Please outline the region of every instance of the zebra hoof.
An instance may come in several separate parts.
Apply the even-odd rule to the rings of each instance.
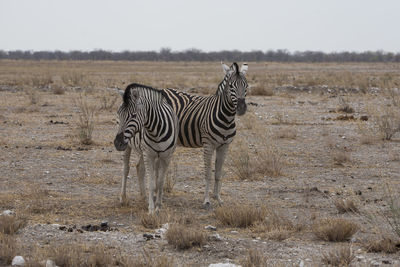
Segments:
[[[210,210],[211,209],[211,205],[210,202],[206,202],[203,204],[203,208],[206,210]]]

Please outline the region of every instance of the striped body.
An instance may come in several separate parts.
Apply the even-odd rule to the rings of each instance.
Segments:
[[[153,200],[154,188],[156,184],[157,191],[156,208],[160,208],[162,200],[162,191],[166,171],[177,143],[177,128],[178,122],[174,111],[162,91],[153,88],[138,84],[131,84],[126,89],[123,96],[123,102],[118,111],[119,119],[119,130],[114,142],[116,148],[121,151],[125,150],[124,163],[124,174],[121,193],[121,202],[126,201],[126,181],[129,171],[129,160],[132,147],[141,156],[137,167],[141,194],[144,195],[144,178],[145,174],[149,183],[149,212],[152,213],[155,207]]]

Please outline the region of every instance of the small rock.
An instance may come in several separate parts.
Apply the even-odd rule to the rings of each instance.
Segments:
[[[241,265],[238,265],[230,263],[216,263],[214,264],[210,264],[209,267],[238,267]]]
[[[11,210],[4,210],[2,213],[2,215],[8,215],[8,216],[16,214],[15,213],[15,212]]]
[[[47,261],[46,259],[45,267],[57,267],[57,266],[53,260],[48,259]]]
[[[23,257],[21,256],[15,256],[12,261],[12,264],[10,265],[15,266],[23,266],[25,265],[25,261]]]
[[[238,231],[232,230],[234,231],[231,231],[232,234],[238,234]]]
[[[206,226],[205,227],[206,230],[216,231],[218,229],[216,227],[211,225],[208,225]]]
[[[222,240],[221,236],[217,233],[213,234],[210,238],[212,240],[217,241],[221,241]]]

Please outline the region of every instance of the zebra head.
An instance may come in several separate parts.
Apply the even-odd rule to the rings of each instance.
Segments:
[[[240,69],[239,69],[238,65],[235,61],[230,67],[222,63],[222,67],[225,73],[225,77],[224,80],[226,83],[228,95],[230,95],[231,100],[233,104],[236,109],[236,113],[240,116],[245,114],[247,107],[245,100],[246,95],[248,86],[247,81],[245,75],[248,69],[248,65],[244,63]]]
[[[123,95],[123,102],[119,108],[117,113],[118,115],[119,129],[114,141],[115,148],[119,151],[124,151],[128,145],[131,139],[135,134],[141,130],[143,124],[139,112],[141,108],[137,108],[141,105],[139,98],[139,94],[137,90],[132,89],[128,87],[125,91]]]

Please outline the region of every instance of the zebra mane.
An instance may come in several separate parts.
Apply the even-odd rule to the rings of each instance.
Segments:
[[[129,84],[126,88],[123,96],[123,100],[124,104],[128,105],[131,97],[131,89],[136,88],[140,90],[149,90],[158,94],[160,94],[161,98],[166,100],[169,105],[173,105],[172,104],[171,100],[167,97],[167,95],[164,91],[164,90],[157,89],[152,87],[136,83],[131,83],[133,84]]]

